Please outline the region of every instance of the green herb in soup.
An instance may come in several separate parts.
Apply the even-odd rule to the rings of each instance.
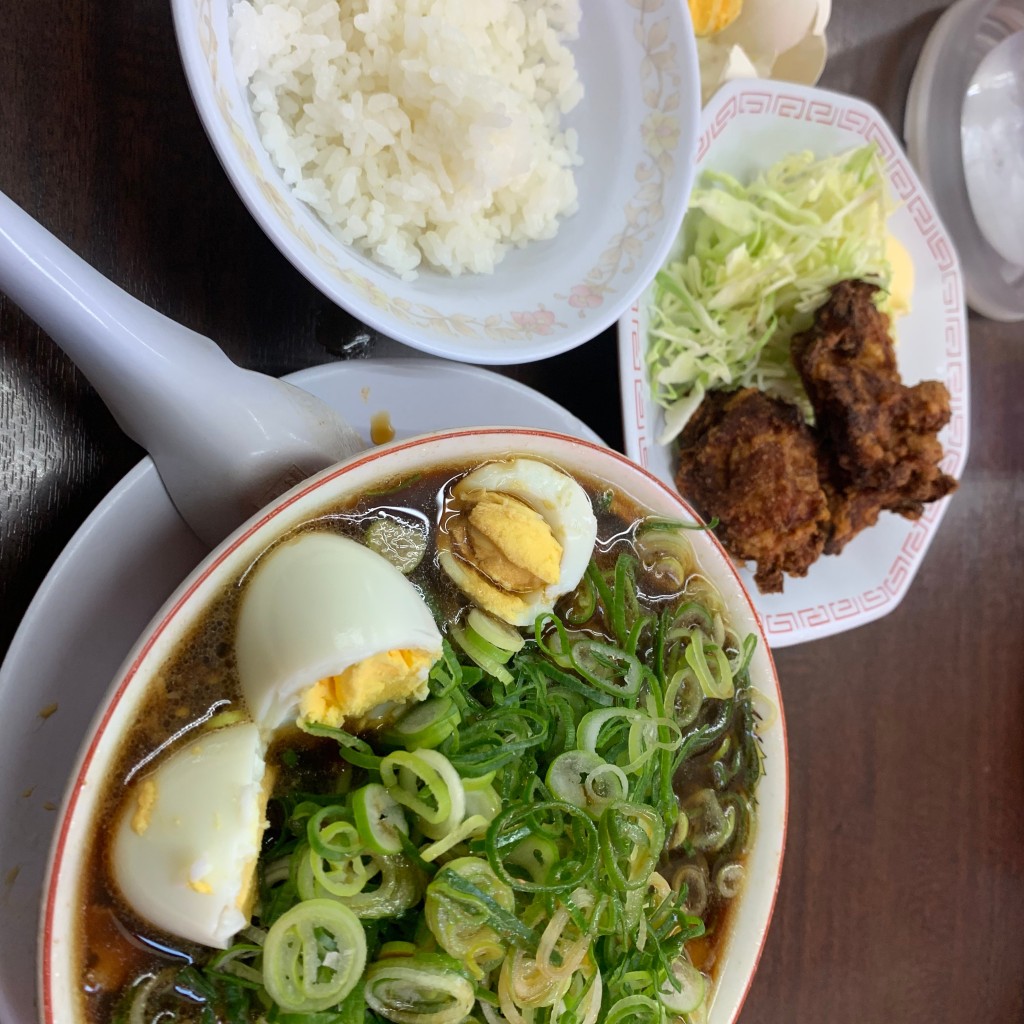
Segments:
[[[333,510],[281,541],[215,603],[168,666],[122,756],[91,854],[80,936],[84,1014],[89,1021],[302,1024],[626,1024],[703,1020],[732,900],[741,892],[762,763],[749,667],[756,639],[734,633],[721,597],[702,574],[683,525],[652,517],[600,481],[575,481],[545,463],[525,471],[536,490],[517,489],[521,459],[477,467],[440,467]],[[317,615],[360,615],[319,590],[329,559],[370,538],[357,557],[380,560],[389,609],[404,623],[384,636],[390,661],[363,648],[323,700],[324,678],[279,686],[270,700],[252,680],[268,668],[238,647],[245,637],[304,627],[315,649]],[[211,809],[217,832],[190,852],[181,899],[160,905],[152,884],[127,880],[122,849],[148,849],[147,870],[158,870],[160,829],[177,841],[196,811],[167,792],[190,772],[200,775],[192,807],[230,797]],[[183,909],[219,892],[224,862],[232,896],[208,922]],[[313,567],[295,590],[280,568],[298,565],[296,552],[313,552]],[[235,856],[263,831],[257,865]],[[226,833],[240,838],[226,859],[212,851]],[[303,625],[285,609],[312,599]]]

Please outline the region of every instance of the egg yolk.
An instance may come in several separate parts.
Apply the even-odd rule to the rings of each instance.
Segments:
[[[446,532],[451,551],[441,550],[442,564],[467,596],[490,613],[511,623],[522,617],[536,593],[560,582],[563,549],[546,519],[525,501],[504,492],[455,488],[461,510],[446,521]]]
[[[712,35],[723,30],[735,21],[741,12],[742,8],[742,0],[689,0],[689,7],[695,34],[699,37]]]
[[[144,779],[138,789],[136,799],[136,807],[131,819],[131,827],[137,835],[142,836],[148,828],[157,797],[157,788],[155,782],[151,779]]]
[[[516,622],[529,606],[527,600],[518,595],[499,588],[469,565],[462,564],[460,573],[457,578],[460,589],[478,606],[507,622]],[[446,557],[451,559],[450,553],[442,553],[442,565]]]
[[[510,495],[485,491],[474,502],[467,517],[456,519],[451,528],[453,546],[457,553],[500,587],[511,592],[525,592],[558,582],[563,551],[546,520],[530,506]]]
[[[418,695],[425,686],[426,676],[434,660],[426,651],[416,650],[392,649],[372,656],[351,666],[339,674],[322,679],[304,692],[300,702],[300,715],[305,719],[337,728],[347,719],[361,716],[380,704],[387,702],[399,702]]]
[[[890,234],[886,243],[886,258],[890,265],[892,273],[890,286],[889,309],[894,317],[905,315],[910,312],[914,281],[914,268],[912,260],[905,247]]]

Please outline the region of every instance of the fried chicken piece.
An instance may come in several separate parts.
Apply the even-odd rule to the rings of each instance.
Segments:
[[[944,384],[929,380],[908,388],[901,382],[889,329],[889,319],[874,304],[875,285],[860,281],[846,281],[834,286],[826,303],[818,311],[812,328],[792,339],[792,357],[812,404],[823,451],[823,483],[834,523],[824,551],[836,555],[861,530],[875,523],[881,510],[891,510],[911,519],[920,518],[925,504],[950,494],[958,484],[938,467],[943,453],[936,435],[950,419],[949,394]]]
[[[797,407],[751,387],[728,393],[719,391],[709,392],[680,435],[676,485],[705,518],[718,517],[717,535],[730,553],[739,560],[756,562],[755,582],[765,594],[783,590],[783,572],[802,577],[821,553],[829,530],[828,505],[819,482],[818,455],[814,438]]]

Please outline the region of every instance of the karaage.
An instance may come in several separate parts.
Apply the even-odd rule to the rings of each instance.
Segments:
[[[732,392],[713,391],[707,395],[680,435],[676,485],[705,518],[718,517],[717,536],[736,559],[756,562],[755,580],[761,592],[781,592],[784,572],[801,577],[822,552],[829,528],[828,504],[819,482],[816,441],[797,407],[751,387]]]
[[[956,481],[939,468],[943,450],[936,436],[950,418],[949,394],[943,383],[929,380],[909,388],[901,382],[889,329],[889,318],[878,310],[874,301],[876,286],[860,281],[846,281],[834,286],[826,303],[818,310],[813,327],[793,339],[792,356],[815,412],[815,428],[822,445],[823,484],[831,510],[832,526],[824,551],[835,555],[862,529],[875,523],[881,510],[890,510],[911,519],[920,518],[924,504],[943,497],[956,489]]]

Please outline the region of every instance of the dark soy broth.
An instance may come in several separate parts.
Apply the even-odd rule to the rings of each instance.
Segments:
[[[232,582],[205,608],[190,632],[152,681],[139,717],[123,737],[114,770],[110,774],[88,850],[76,943],[84,1019],[97,1024],[120,1020],[128,990],[170,967],[206,963],[213,951],[162,933],[135,915],[119,896],[109,867],[109,842],[129,784],[145,775],[157,761],[226,717],[245,715],[234,658],[234,625],[248,574]],[[739,861],[749,844],[754,805],[749,768],[723,785],[715,774],[736,755],[727,736],[695,751],[674,780],[683,807],[711,789],[719,794],[718,810],[695,808],[696,820],[736,808],[745,830],[718,850],[680,849],[664,854],[660,870],[667,879],[687,884],[707,934],[690,945],[696,966],[712,973],[726,936],[728,901],[716,885],[717,860]],[[383,517],[427,526],[427,553],[410,578],[442,626],[462,613],[467,601],[437,564],[434,532],[442,515],[445,494],[451,480],[476,464],[428,468],[407,478],[393,480],[345,504],[330,507],[286,536],[307,531],[333,531],[361,541],[368,524]],[[337,744],[291,730],[275,738],[266,758],[276,771],[276,791],[331,792],[352,769],[337,757]],[[600,569],[610,573],[621,553],[632,549],[635,525],[649,514],[631,499],[600,481],[577,477],[589,496],[599,523],[594,557]],[[150,1002],[146,1020],[215,1020],[202,1016],[201,997],[179,984]],[[669,596],[678,600],[679,586],[649,573],[638,579],[637,601],[656,612]],[[722,600],[694,565],[682,589],[719,616],[723,611]],[[740,736],[753,733],[754,721],[736,712],[730,726]],[[731,656],[739,653],[740,641],[724,623],[722,646]],[[705,701],[699,722],[711,722],[723,702]],[[271,807],[265,849],[281,826]],[[559,610],[573,607],[573,595],[561,600]]]

